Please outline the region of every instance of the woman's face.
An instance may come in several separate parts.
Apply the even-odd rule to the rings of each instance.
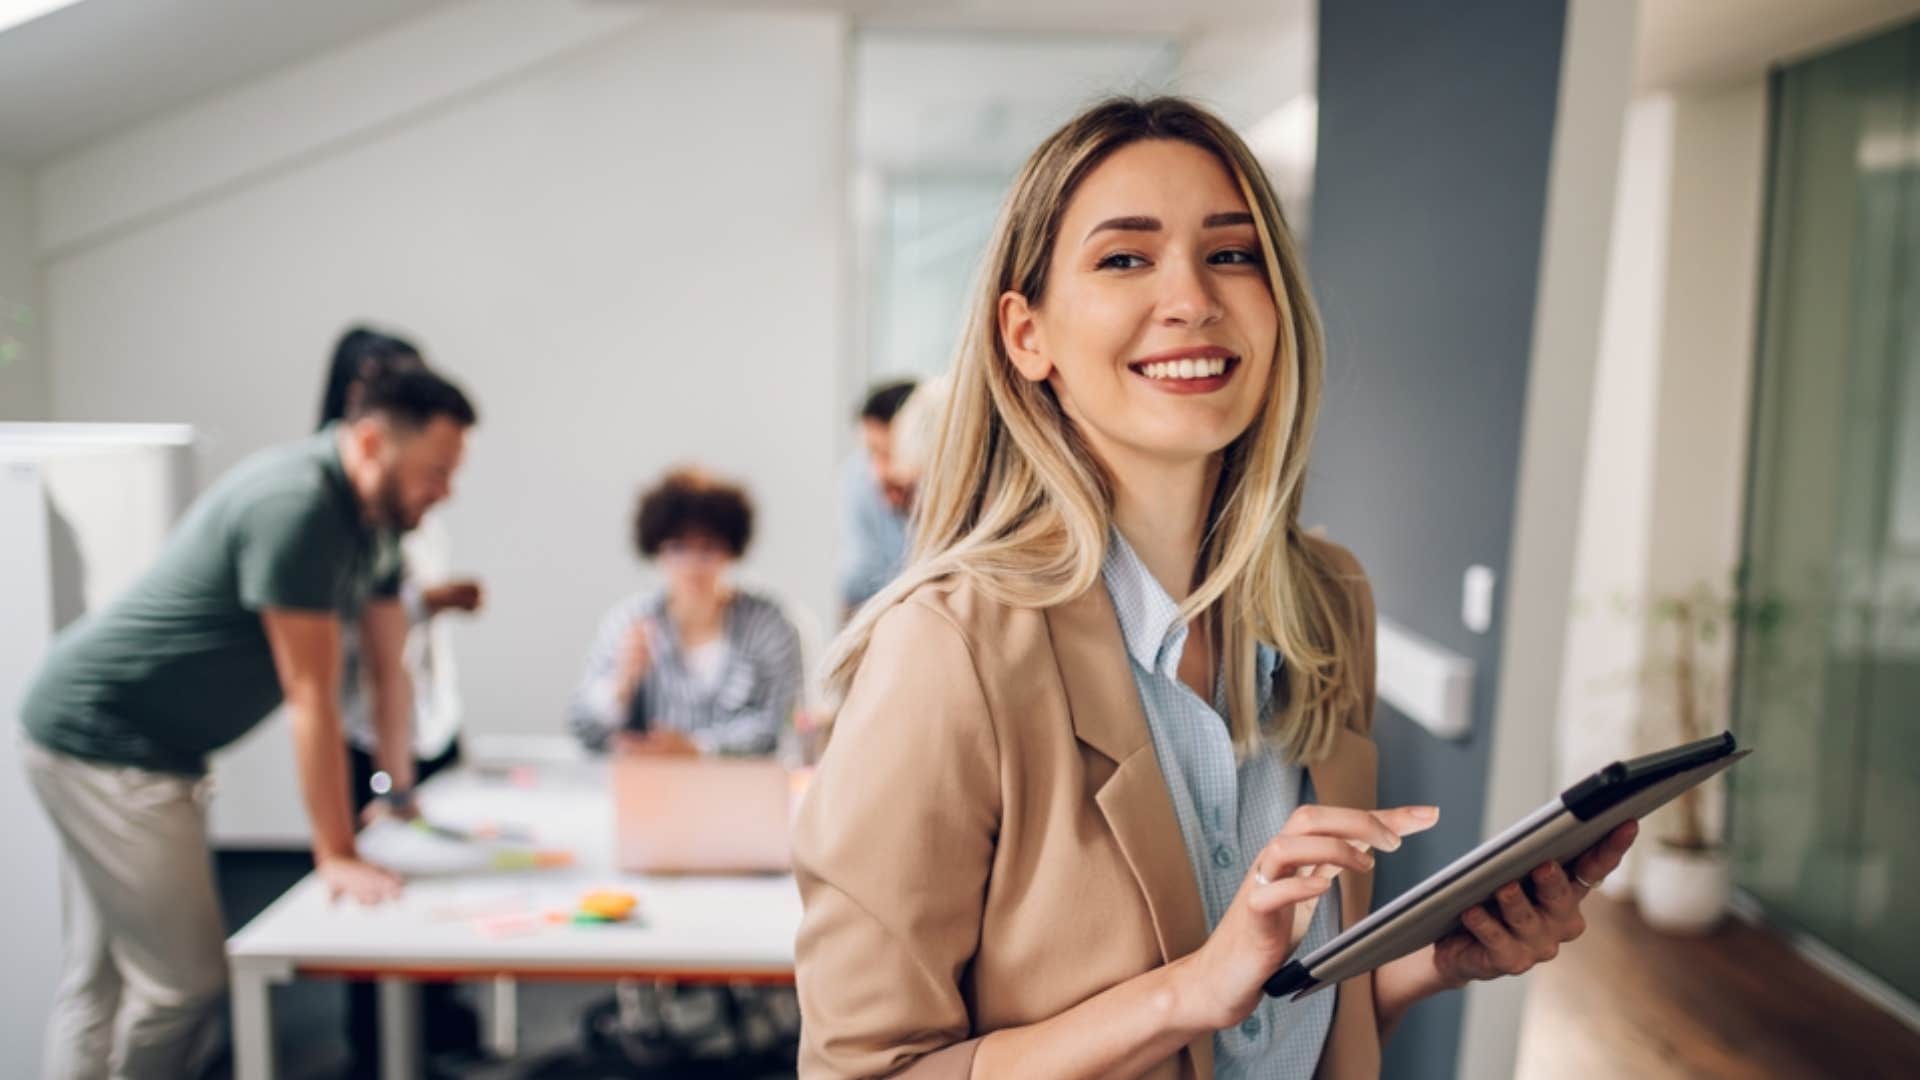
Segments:
[[[1049,381],[1066,412],[1109,468],[1124,470],[1135,461],[1180,464],[1206,460],[1248,429],[1261,407],[1274,356],[1279,321],[1251,212],[1230,172],[1211,153],[1182,141],[1152,140],[1132,143],[1114,152],[1086,176],[1066,207],[1049,266],[1043,304],[1036,308],[1015,292],[1001,297],[1001,330],[1011,358],[1025,378]]]
[[[677,595],[689,597],[711,597],[719,592],[735,559],[730,547],[719,537],[698,531],[687,531],[663,542],[659,550],[658,561],[668,580],[670,590]]]

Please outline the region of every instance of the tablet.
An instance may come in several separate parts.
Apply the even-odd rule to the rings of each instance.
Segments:
[[[1621,823],[1642,817],[1752,752],[1739,749],[1730,731],[1717,736],[1607,766],[1576,784],[1504,832],[1471,851],[1374,912],[1320,948],[1287,964],[1264,985],[1268,995],[1302,997],[1432,944],[1460,926],[1460,916],[1510,882],[1524,879],[1533,869],[1552,859],[1568,866]]]

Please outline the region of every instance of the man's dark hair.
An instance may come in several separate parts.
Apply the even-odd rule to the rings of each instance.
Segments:
[[[860,419],[873,421],[883,424],[890,424],[895,416],[916,387],[916,383],[912,378],[878,383],[870,389],[863,403],[860,413]]]
[[[685,468],[669,472],[660,482],[641,496],[634,519],[634,541],[642,557],[653,560],[667,542],[695,534],[703,534],[719,539],[736,559],[744,554],[752,536],[754,510],[744,489],[713,477],[697,469]]]
[[[456,385],[439,375],[424,369],[397,371],[366,381],[347,419],[354,420],[367,415],[380,415],[402,429],[418,430],[437,417],[445,416],[464,428],[477,423],[477,413],[467,397]]]
[[[318,426],[323,428],[330,423],[344,419],[353,405],[354,387],[404,368],[425,368],[423,355],[415,344],[403,338],[380,332],[363,325],[356,325],[345,332],[336,344],[328,372]]]

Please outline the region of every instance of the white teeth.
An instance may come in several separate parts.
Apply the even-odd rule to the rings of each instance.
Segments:
[[[1139,370],[1148,377],[1159,380],[1170,379],[1191,379],[1216,377],[1224,374],[1229,363],[1226,358],[1204,358],[1200,359],[1185,359],[1155,362],[1143,365]]]

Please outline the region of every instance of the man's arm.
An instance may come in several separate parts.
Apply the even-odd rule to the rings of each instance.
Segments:
[[[316,866],[335,898],[343,894],[367,904],[398,894],[399,877],[360,861],[356,853],[339,704],[341,669],[340,623],[336,616],[325,612],[269,607],[260,614],[291,719],[296,761],[313,834],[313,854]]]
[[[410,625],[403,603],[398,598],[374,598],[367,602],[360,620],[360,646],[372,693],[372,716],[376,740],[376,761],[378,768],[388,774],[397,806],[408,806],[415,780],[415,765],[412,749],[413,696],[411,680],[404,666],[404,648]]]

